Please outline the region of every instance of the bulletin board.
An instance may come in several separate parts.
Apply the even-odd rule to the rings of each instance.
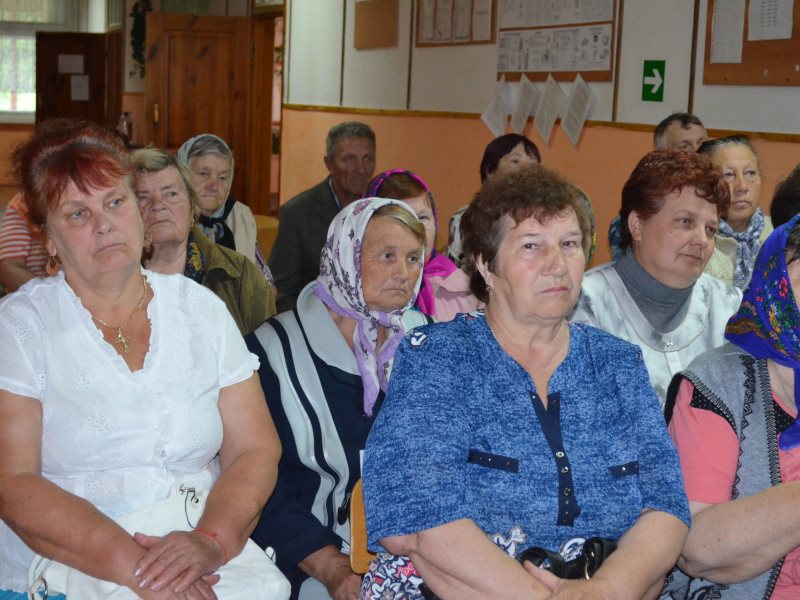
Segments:
[[[399,0],[363,0],[355,3],[354,38],[354,47],[358,50],[396,47],[398,43]]]
[[[609,82],[613,80],[616,39],[617,0],[577,0],[573,2],[553,3],[540,0],[529,0],[519,3],[507,3],[499,18],[497,77],[505,76],[506,81],[518,81],[524,73],[530,81],[545,81],[550,74],[558,81],[573,81],[579,73],[585,81],[598,82]]]
[[[708,0],[704,62],[703,83],[713,85],[799,86],[800,86],[800,2],[794,1],[792,39],[748,41],[748,24],[747,13],[749,6],[749,1],[745,9],[744,26],[744,38],[742,44],[742,63],[711,63],[712,31],[715,0]]]
[[[494,44],[496,40],[497,0],[416,0],[416,26],[415,47],[434,47],[485,44]]]

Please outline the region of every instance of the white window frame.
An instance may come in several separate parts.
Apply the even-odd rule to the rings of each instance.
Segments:
[[[28,23],[0,21],[0,35],[6,35],[16,33],[35,35],[35,31],[86,31],[87,0],[56,0],[63,3],[64,18],[62,23]],[[6,111],[0,110],[0,124],[33,124],[35,120],[35,111]]]

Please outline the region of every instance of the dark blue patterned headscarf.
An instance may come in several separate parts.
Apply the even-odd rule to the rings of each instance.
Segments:
[[[774,231],[763,244],[755,262],[749,284],[745,290],[739,310],[728,322],[725,337],[758,359],[767,358],[794,370],[794,393],[796,403],[800,396],[800,314],[795,295],[799,290],[793,292],[787,269],[786,254],[787,241],[793,229],[800,224],[800,214]],[[786,450],[800,446],[800,412],[798,419],[780,435],[780,449]]]

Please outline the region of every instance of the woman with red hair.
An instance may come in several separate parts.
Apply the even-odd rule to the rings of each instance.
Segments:
[[[656,150],[645,155],[636,166],[622,190],[621,225],[622,257],[614,262],[597,267],[586,274],[573,320],[593,325],[641,347],[653,386],[663,407],[672,377],[698,355],[724,343],[724,329],[728,319],[737,309],[741,295],[737,289],[702,273],[714,250],[714,242],[720,219],[730,203],[730,195],[720,172],[702,155],[675,150]]]
[[[109,132],[94,124],[74,122],[37,134],[15,154],[28,215],[45,232],[50,277],[32,282],[0,302],[0,597],[8,589],[22,599],[29,565],[36,553],[65,566],[87,581],[103,580],[131,590],[140,598],[213,599],[220,568],[243,551],[261,508],[274,488],[280,448],[257,377],[258,360],[249,353],[227,308],[213,293],[182,276],[166,276],[141,269],[142,251],[146,243],[141,215],[131,185],[132,170],[126,148]],[[114,520],[177,494],[177,490],[209,490],[205,510],[190,527],[161,536],[128,533]],[[73,597],[101,597],[71,586],[69,575],[65,591]]]

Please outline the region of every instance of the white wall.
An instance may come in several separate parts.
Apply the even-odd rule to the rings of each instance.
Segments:
[[[705,47],[705,39],[707,8],[707,0],[701,0],[698,44],[696,61],[699,66],[696,75],[694,112],[699,115],[707,127],[745,131],[791,133],[800,133],[800,87],[706,85],[702,84],[702,69]],[[795,37],[799,33],[794,31]]]
[[[339,106],[341,102],[340,95],[341,88],[344,4],[344,0],[291,0],[288,17],[290,21],[288,35],[287,54],[291,57],[285,75],[286,87],[289,103],[326,106]],[[349,45],[353,45],[351,36]]]
[[[476,113],[482,112],[494,91],[496,76],[497,48],[495,44],[430,48],[416,48],[410,38],[413,30],[412,0],[400,0],[399,41],[397,48],[358,51],[353,48],[353,17],[355,0],[288,0],[288,41],[286,103],[373,109],[400,109]],[[628,0],[624,5],[617,99],[617,122],[655,124],[671,112],[688,109],[689,99],[694,0]],[[711,86],[702,85],[702,76],[707,0],[700,1],[693,110],[711,128],[751,131],[800,133],[800,89],[789,87]],[[644,59],[666,60],[663,102],[644,102],[641,98]],[[598,101],[592,120],[611,120],[614,95],[614,83],[589,83]],[[568,95],[571,84],[561,83],[562,90]],[[515,83],[510,93],[516,96]]]
[[[623,122],[656,124],[672,112],[687,110],[689,102],[689,91],[694,0],[671,0],[667,2],[660,0],[625,1],[623,29],[620,42],[622,51],[621,55],[619,75],[617,120]],[[642,98],[643,60],[665,60],[664,102],[643,102]]]
[[[411,26],[412,0],[399,0],[399,9],[398,46],[391,48],[381,48],[362,50],[356,50],[352,42],[354,38],[355,0],[347,0],[345,14],[345,39],[351,42],[344,44],[344,64],[348,67],[344,70],[342,105],[347,106],[363,106],[365,102],[369,107],[385,109],[406,109],[409,65],[409,46]]]

